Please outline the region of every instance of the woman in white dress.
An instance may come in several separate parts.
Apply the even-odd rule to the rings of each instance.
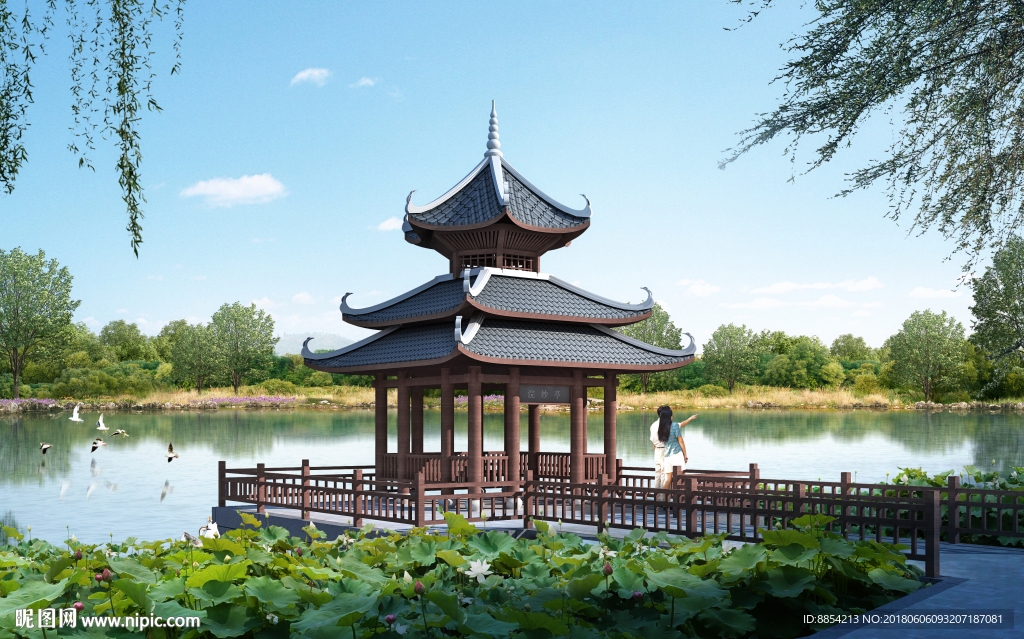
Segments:
[[[679,467],[684,470],[688,459],[685,443],[682,434],[682,429],[698,416],[694,415],[680,423],[672,422],[672,409],[666,406],[659,409],[658,438],[664,444],[664,457],[662,465],[664,475],[661,483],[662,487],[671,488],[671,477],[673,467]]]

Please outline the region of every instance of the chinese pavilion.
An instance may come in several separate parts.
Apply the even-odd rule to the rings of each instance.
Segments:
[[[684,350],[668,350],[635,340],[613,329],[649,318],[654,304],[650,291],[640,304],[618,303],[577,287],[539,270],[544,253],[567,246],[590,227],[592,211],[588,198],[584,209],[572,209],[547,196],[507,162],[500,149],[496,112],[492,103],[487,149],[482,161],[449,191],[429,204],[418,206],[407,196],[403,228],[407,243],[436,251],[448,259],[448,272],[386,302],[364,308],[349,307],[346,293],[340,306],[344,322],[379,331],[367,338],[331,353],[313,353],[305,342],[302,353],[307,367],[325,372],[374,375],[376,388],[375,469],[377,478],[408,479],[423,471],[428,481],[474,485],[497,482],[520,483],[531,470],[533,476],[581,482],[594,481],[602,474],[616,481],[616,374],[662,371],[680,367],[694,361],[694,338]],[[570,453],[542,453],[539,449],[539,405],[553,403],[570,405]],[[482,443],[483,396],[488,391],[505,395],[504,451],[484,452]],[[441,453],[423,453],[423,403],[424,389],[441,389]],[[604,388],[604,451],[590,455],[587,446],[587,387]],[[454,452],[455,389],[464,389],[468,396],[468,451]],[[387,388],[397,388],[397,452],[388,453]],[[528,452],[520,453],[520,404],[528,404]]]

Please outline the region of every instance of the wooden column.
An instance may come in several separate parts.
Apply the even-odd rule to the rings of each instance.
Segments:
[[[605,473],[609,476],[611,483],[617,483],[616,466],[616,435],[617,387],[617,377],[615,373],[607,372],[604,375],[604,437]]]
[[[529,469],[533,474],[535,480],[539,478],[538,473],[539,469],[540,437],[539,431],[540,411],[539,405],[531,403],[528,407],[528,441],[529,463]]]
[[[385,461],[388,441],[387,434],[387,390],[385,386],[386,375],[378,373],[375,379],[375,469],[376,479],[384,478]]]
[[[422,454],[424,450],[423,435],[423,417],[424,406],[423,402],[424,390],[422,386],[419,386],[410,388],[411,412],[411,422],[412,454]]]
[[[397,404],[397,451],[398,477],[402,479],[409,479],[413,477],[409,466],[408,457],[410,450],[410,405],[409,388],[405,383],[405,373],[400,372],[397,377],[399,384],[397,390],[398,397]]]
[[[468,478],[470,483],[478,483],[483,481],[483,470],[482,449],[483,445],[482,424],[482,399],[481,366],[469,366],[468,395],[468,442],[467,446],[468,466]]]
[[[450,368],[441,368],[441,396],[440,400],[441,418],[441,456],[442,460],[441,477],[443,482],[452,482],[451,468],[454,445],[454,387],[450,380]]]
[[[504,447],[507,457],[508,479],[515,482],[521,482],[520,445],[520,438],[519,371],[518,367],[509,367],[510,380],[506,387],[504,402],[504,415],[505,419],[504,428]]]
[[[587,451],[586,428],[586,409],[585,388],[583,384],[583,370],[574,368],[571,390],[570,409],[570,483],[584,483],[584,457]]]

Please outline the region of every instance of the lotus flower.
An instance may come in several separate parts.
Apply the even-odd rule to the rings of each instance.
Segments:
[[[394,623],[397,619],[396,615],[392,614],[388,614],[385,618],[385,622],[390,625]]]
[[[396,633],[400,635],[404,635],[408,629],[408,625],[396,624],[393,625],[393,629]]]
[[[113,581],[114,575],[110,572],[108,568],[104,568],[102,575],[103,581],[109,582]]]
[[[639,591],[634,591],[632,596],[634,600],[641,600],[643,597],[643,592]]]
[[[80,550],[75,552],[73,556],[76,561],[80,561],[82,558],[82,554]]]
[[[426,591],[426,587],[424,585],[421,581],[417,580],[414,587],[414,592],[418,595],[422,595]]]
[[[408,584],[412,583],[413,580],[411,575],[410,575],[408,571],[405,571],[404,574],[403,579],[404,583]]]
[[[613,551],[606,547],[602,547],[599,554],[600,558],[613,558],[617,556],[617,552]]]
[[[297,547],[296,553],[298,557],[302,557],[303,553],[303,551],[301,547],[299,547],[298,549]]]
[[[610,563],[606,562],[602,570],[602,574],[606,577],[611,576],[612,572],[613,574],[613,569]]]
[[[487,576],[491,575],[490,564],[485,560],[471,560],[469,569],[466,572],[467,576],[471,578],[475,577],[479,583],[483,583]]]
[[[80,612],[84,609],[84,605],[83,603],[79,601],[80,602],[75,602],[72,607],[78,612]]]

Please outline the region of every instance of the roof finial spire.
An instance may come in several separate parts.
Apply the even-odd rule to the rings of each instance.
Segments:
[[[500,146],[495,100],[492,100],[492,108],[489,123],[489,130],[487,148],[489,150],[485,153],[485,157],[494,156],[503,157]]]

